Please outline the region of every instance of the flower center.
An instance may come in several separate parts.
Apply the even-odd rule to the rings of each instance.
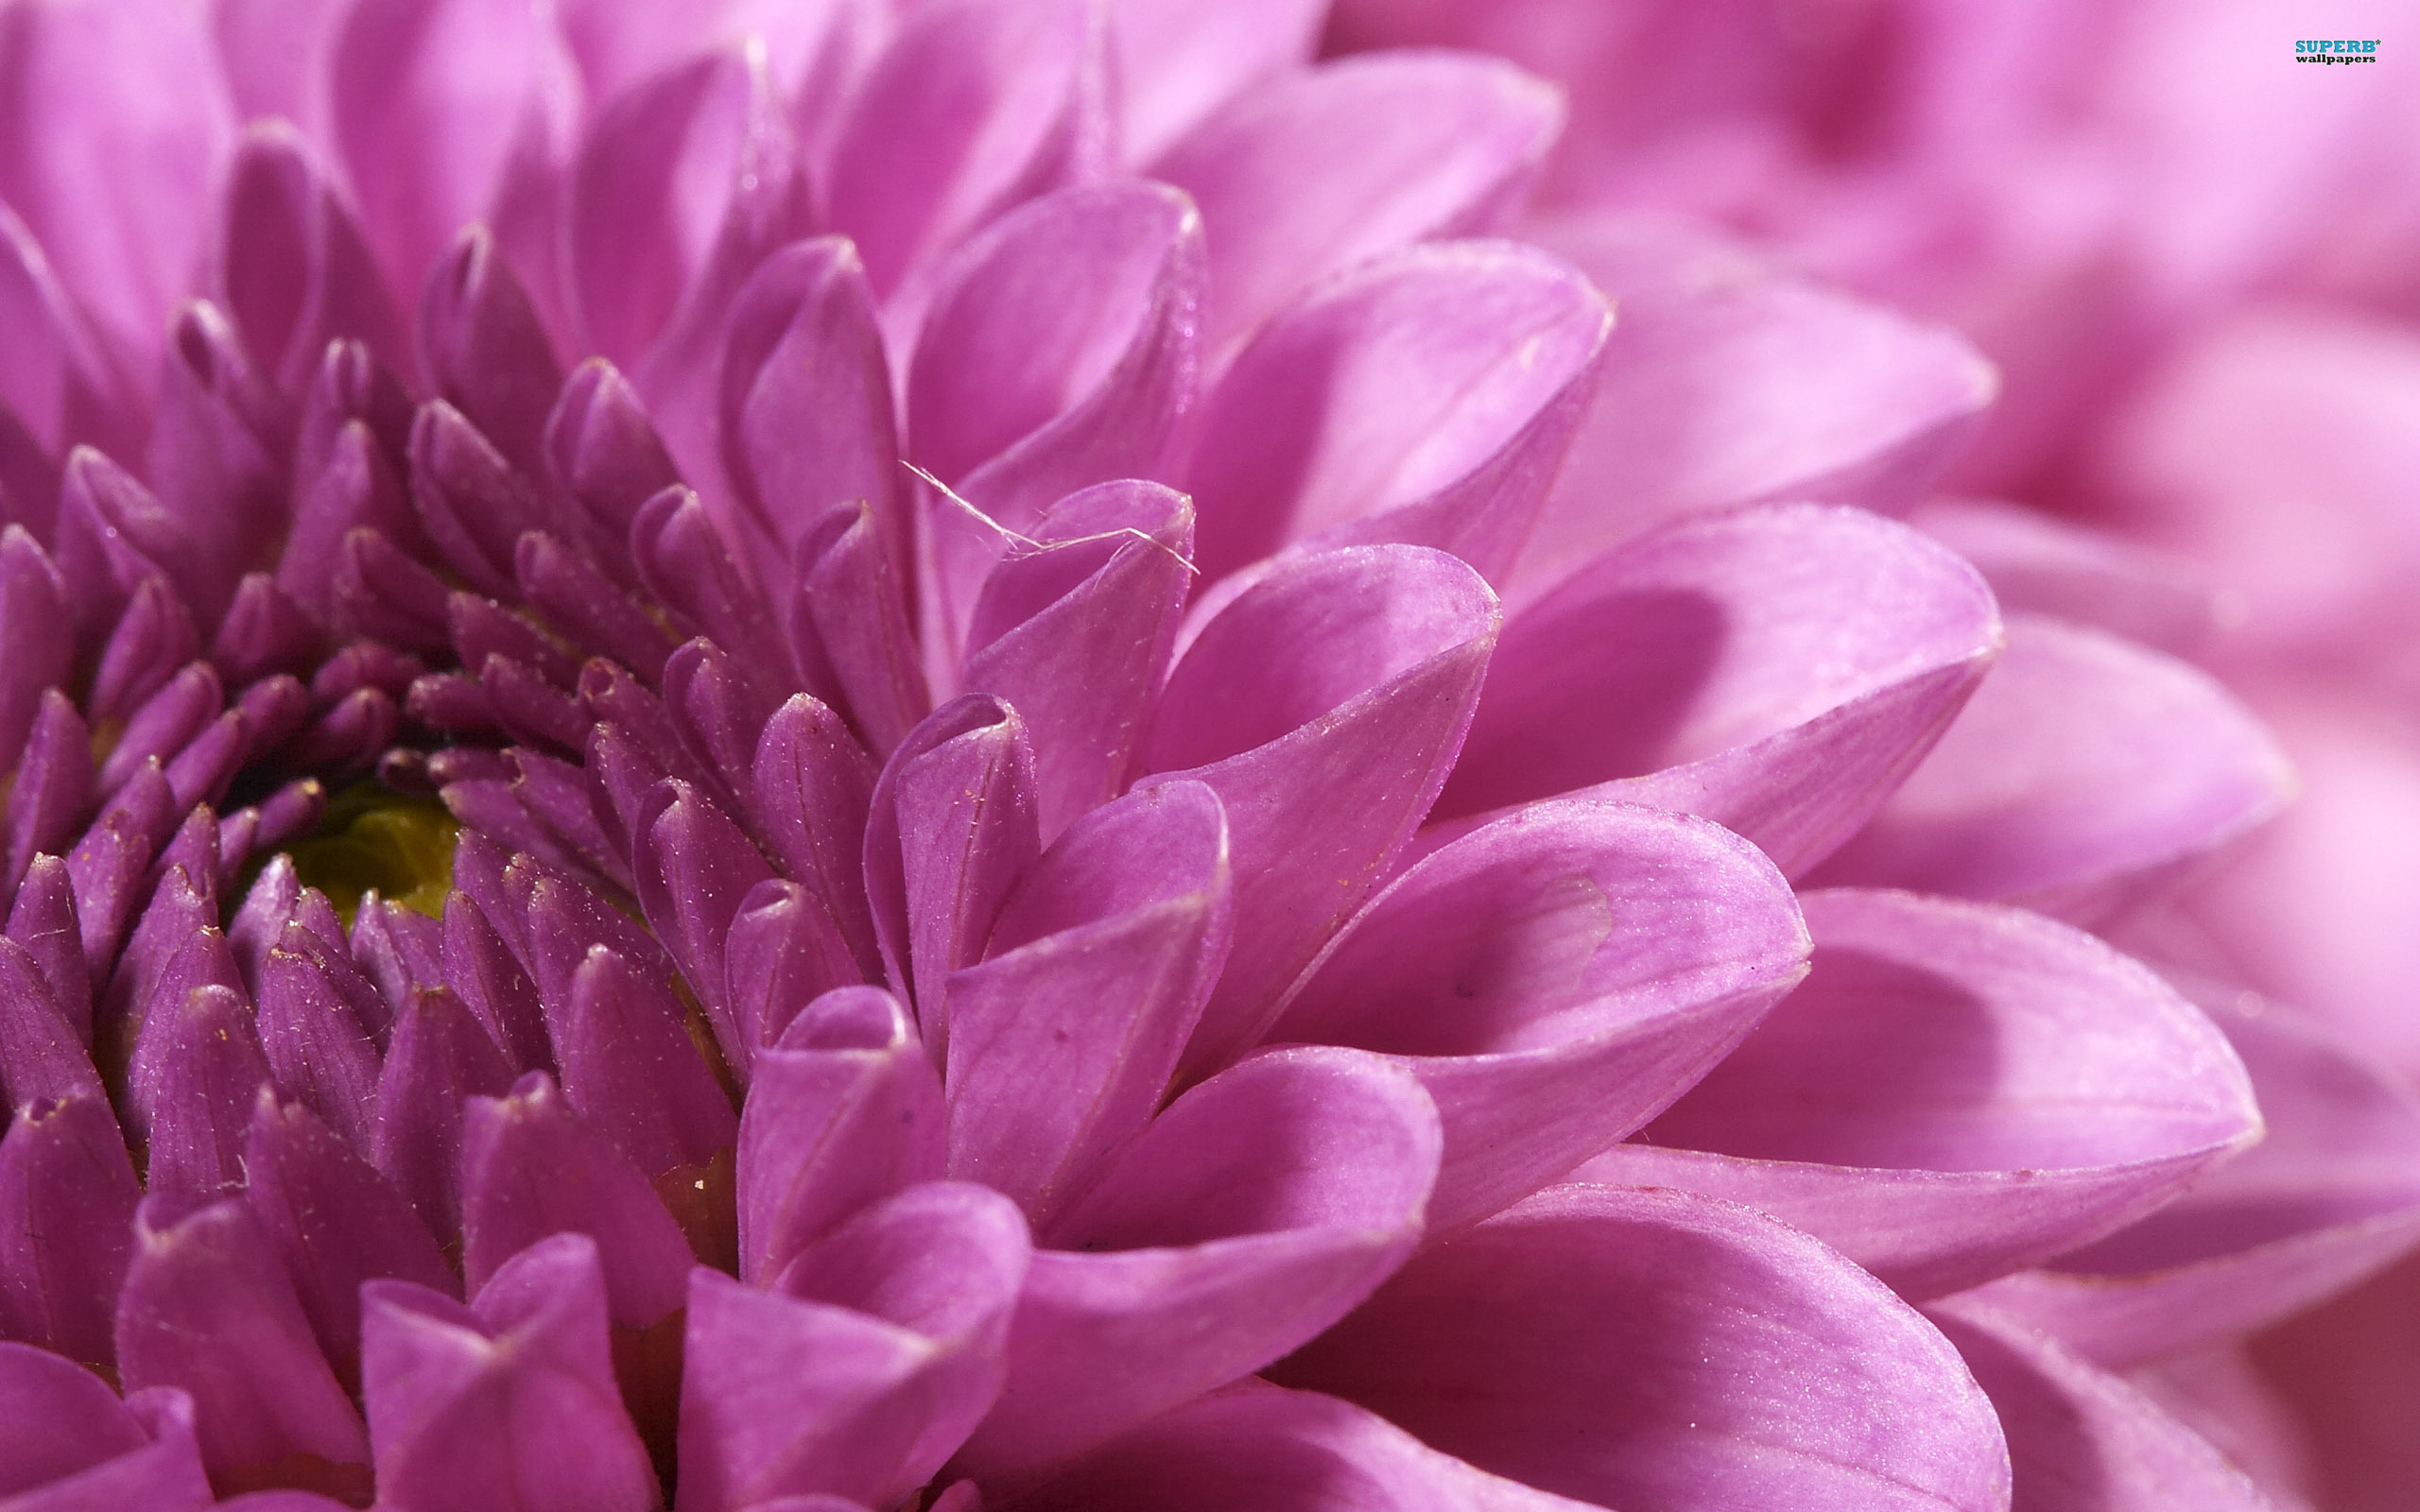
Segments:
[[[398,794],[372,782],[362,782],[333,798],[320,828],[287,848],[302,884],[321,889],[350,928],[362,897],[371,891],[428,917],[441,919],[453,878],[453,860],[459,824],[441,803],[430,799]]]

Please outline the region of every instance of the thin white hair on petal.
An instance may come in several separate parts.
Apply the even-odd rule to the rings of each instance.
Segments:
[[[950,488],[928,471],[912,462],[901,458],[901,466],[924,481],[964,514],[1007,541],[1035,551],[1129,537],[1170,557],[1190,576],[1199,576],[1199,568],[1181,551],[1138,527],[1127,526],[1090,535],[1042,541],[1008,527]]]

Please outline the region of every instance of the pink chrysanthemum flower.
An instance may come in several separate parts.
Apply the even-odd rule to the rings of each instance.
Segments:
[[[2078,928],[2272,809],[2285,780],[2267,738],[2205,679],[2104,635],[2011,622],[1964,560],[1859,507],[1916,490],[1990,392],[1990,372],[1952,337],[1685,244],[1621,244],[1590,269],[1496,240],[1558,124],[1552,93],[1496,62],[1433,52],[1305,67],[1318,7],[971,3],[683,9],[406,0],[170,7],[26,0],[0,14],[0,195],[9,199],[0,748],[10,749],[1,954],[0,1506],[694,1509],[2007,1507],[2012,1479],[2120,1436],[2207,1506],[2238,1486],[2208,1449],[1974,1288],[2127,1233],[2256,1136],[2252,1084],[2224,1034],[2162,982]],[[2127,1314],[2169,1334],[2277,1305],[2257,1256]],[[1552,490],[1582,424],[1627,482],[1592,501]],[[2252,1073],[2286,1091],[2341,1065],[2290,1037]],[[1771,356],[1839,351],[1836,379],[1801,393]]]

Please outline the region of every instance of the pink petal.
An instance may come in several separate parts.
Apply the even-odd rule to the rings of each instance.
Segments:
[[[826,205],[829,222],[856,241],[876,297],[889,302],[908,275],[993,215],[1038,192],[1097,176],[1112,155],[1105,94],[1103,38],[1087,7],[1066,0],[1002,7],[968,0],[946,0],[911,10],[859,87],[839,130]]]
[[[125,433],[139,409],[31,232],[13,210],[0,209],[0,335],[15,357],[0,374],[0,401],[51,464],[80,443],[92,443],[123,455],[134,455],[134,438]],[[41,534],[47,536],[55,503],[50,499],[12,498],[12,506]]]
[[[392,286],[412,290],[459,227],[489,218],[506,198],[506,185],[561,153],[573,79],[563,45],[537,9],[514,0],[363,0],[350,8],[333,47],[331,70],[335,137],[361,206],[364,224]]]
[[[871,761],[830,709],[804,695],[793,696],[767,722],[751,767],[751,792],[787,875],[811,887],[834,916],[860,967],[870,978],[881,971],[864,892],[862,849],[867,814],[877,774]]]
[[[213,29],[232,96],[240,118],[282,117],[298,125],[313,141],[327,141],[330,108],[328,74],[330,55],[348,7],[339,0],[219,0],[211,9]]]
[[[1439,1106],[1445,1153],[1428,1214],[1431,1231],[1446,1231],[1519,1200],[1641,1125],[1721,1058],[1806,972],[1807,936],[1784,881],[1751,846],[1708,823],[1610,802],[1537,803],[1424,858],[1393,881],[1327,946],[1270,1033],[1273,1040],[1340,1043],[1380,1053],[1420,1080]]]
[[[841,1493],[873,1506],[891,1506],[931,1477],[998,1395],[1002,1349],[1030,1248],[1023,1222],[1010,1202],[980,1187],[929,1182],[908,1190],[810,1246],[784,1272],[776,1296],[750,1291],[701,1268],[692,1279],[691,1326],[682,1407],[683,1508],[752,1507],[777,1494]]]
[[[977,1479],[1035,1469],[1085,1449],[1159,1411],[1270,1364],[1336,1322],[1403,1262],[1417,1239],[1439,1149],[1435,1113],[1416,1083],[1372,1057],[1322,1048],[1277,1051],[1248,1059],[1177,1100],[1129,1147],[1092,1193],[1044,1232],[1010,1338],[1008,1387],[952,1468]]]
[[[1235,99],[1152,163],[1150,174],[1187,192],[1201,208],[1214,249],[1203,351],[1219,362],[1302,289],[1336,268],[1421,239],[1488,232],[1503,220],[1530,180],[1562,121],[1561,100],[1550,87],[1495,60],[1445,53],[1402,53],[1347,60],[1280,76]],[[1306,158],[1305,143],[1325,145]]]
[[[2186,863],[2251,829],[2277,811],[2293,790],[2293,777],[2273,738],[2221,685],[2195,668],[2101,633],[2047,618],[2014,616],[2007,656],[1932,752],[1858,835],[1817,876],[1824,883],[1877,883],[2009,901],[2089,922],[2136,901]]]
[[[1514,575],[1521,595],[1550,584],[1612,542],[1679,515],[1774,498],[1809,497],[1884,507],[1904,504],[1953,455],[1997,388],[1996,372],[1962,338],[1874,304],[1795,279],[1754,271],[1669,283],[1651,259],[1643,268],[1616,226],[1531,227],[1531,234],[1587,272],[1620,307],[1619,329],[1607,347],[1598,395]]]
[[[909,564],[905,484],[900,469],[890,372],[862,266],[852,243],[824,236],[786,248],[766,260],[735,297],[729,317],[717,400],[719,463],[745,523],[781,554],[787,555],[834,506],[866,500],[887,559],[903,581]]]
[[[742,1110],[736,1160],[741,1278],[754,1284],[769,1284],[809,1244],[859,1211],[914,1184],[941,1177],[945,1158],[942,1091],[937,1072],[900,1004],[877,988],[850,988],[829,992],[805,1006],[785,1029],[778,1043],[759,1054],[757,1076]]]
[[[2220,629],[2222,607],[2215,583],[2182,559],[2015,505],[1963,499],[1929,501],[1910,513],[1907,521],[1965,558],[1981,573],[2005,610],[2046,613],[2090,626],[2174,655],[2188,656],[2203,648]]]
[[[1061,500],[1030,527],[1030,541],[990,568],[972,608],[962,679],[968,688],[996,695],[1020,712],[1035,751],[1039,822],[1046,841],[1124,786],[1166,676],[1190,576],[1187,558],[1193,515],[1184,497],[1159,485],[1126,480],[1097,486]]]
[[[1188,1050],[1184,1073],[1195,1076],[1228,1061],[1264,1033],[1281,991],[1379,882],[1433,800],[1460,746],[1499,623],[1494,594],[1466,564],[1429,549],[1374,545],[1288,559],[1251,584],[1204,624],[1171,673],[1141,765],[1159,781],[1200,780],[1217,792],[1228,817],[1236,902],[1236,938],[1249,949],[1233,956]]]
[[[1118,180],[1045,195],[1009,213],[961,247],[935,272],[936,291],[918,335],[907,385],[911,455],[1002,526],[1022,532],[1064,493],[1113,478],[1165,476],[1179,420],[1192,402],[1199,308],[1205,276],[1201,219],[1184,195],[1146,180]]]
[[[1921,1298],[1969,1286],[2101,1236],[2171,1199],[2215,1162],[2248,1146],[2261,1129],[2248,1080],[2222,1034],[2155,976],[2086,935],[2024,913],[1903,894],[1839,891],[1801,897],[1817,945],[1813,974],[1731,1057],[1638,1138],[1586,1166],[1590,1179],[1685,1188],[1753,1205],[1822,1238],[1903,1293]]]
[[[1328,1391],[1378,1412],[1439,1450],[1534,1486],[1629,1512],[1672,1512],[1713,1505],[1830,1509],[1990,1512],[2008,1506],[2009,1461],[1989,1405],[1942,1335],[1871,1278],[1806,1236],[1733,1206],[1678,1193],[1558,1186],[1419,1257],[1352,1316],[1271,1373],[1281,1383]]]
[[[0,1503],[14,1512],[99,1512],[108,1507],[142,1506],[148,1512],[199,1512],[213,1501],[195,1443],[192,1401],[181,1391],[137,1391],[124,1404],[94,1372],[59,1356],[17,1342],[0,1343]]]
[[[951,1175],[1006,1193],[1040,1225],[1080,1192],[1101,1160],[1149,1123],[1227,953],[1231,908],[1224,815],[1212,790],[1195,782],[1149,787],[1086,816],[1046,850],[1006,900],[981,961],[950,977],[951,1032],[945,1071]]]
[[[1260,1512],[1360,1512],[1378,1506],[1396,1512],[1580,1512],[1583,1504],[1497,1477],[1428,1448],[1384,1418],[1334,1398],[1250,1382],[1206,1396],[1128,1432],[1049,1480],[1036,1497],[1038,1503],[1075,1512],[1118,1512],[1141,1504],[1165,1512],[1219,1512],[1247,1505]]]
[[[1438,807],[1448,817],[1577,789],[1702,815],[1747,835],[1793,874],[1828,853],[1874,812],[1951,721],[1997,651],[2000,627],[1990,593],[1968,566],[1913,532],[1858,510],[1806,505],[1772,507],[1676,524],[1605,553],[1511,618],[1464,750]]]
[[[62,282],[107,336],[147,370],[171,312],[197,273],[209,216],[207,197],[218,175],[233,125],[212,46],[194,10],[45,2],[10,7],[0,29],[0,194],[48,252]]]
[[[1212,579],[1293,541],[1401,541],[1452,550],[1499,582],[1525,538],[1592,390],[1595,367],[1614,320],[1604,300],[1571,269],[1532,250],[1492,242],[1412,248],[1368,262],[1321,284],[1276,314],[1236,358],[1210,398],[1185,481],[1203,516],[1202,569]]]
[[[1250,0],[1208,7],[1177,0],[1116,0],[1110,8],[1111,33],[1120,92],[1122,161],[1132,167],[1147,164],[1203,119],[1248,87],[1308,62],[1316,51],[1325,7],[1318,0]]]
[[[2213,995],[2204,1001],[2243,1057],[2269,1129],[2263,1143],[2203,1178],[2178,1201],[2094,1245],[2061,1257],[2046,1268],[2008,1278],[1975,1294],[2000,1314],[2045,1332],[2093,1362],[2117,1369],[2265,1328],[2380,1269],[2420,1238],[2420,1094],[2360,1047],[2282,1007],[2253,998],[2239,1006]]]
[[[1987,1394],[2007,1436],[2017,1503],[2029,1512],[2157,1512],[2186,1506],[2209,1512],[2274,1512],[2275,1504],[2210,1443],[2169,1417],[2143,1394],[2014,1321],[1975,1303],[1953,1301],[1936,1305],[1928,1314],[1960,1351]]]
[[[876,784],[865,840],[866,878],[886,965],[894,988],[910,988],[924,1041],[937,1059],[945,1052],[947,974],[977,959],[1004,897],[1040,852],[1033,801],[1033,760],[1021,720],[1007,704],[971,694],[936,712],[897,748]]]
[[[350,208],[300,137],[280,121],[250,127],[232,164],[214,259],[213,284],[240,330],[256,364],[290,396],[308,391],[332,339],[356,339],[389,367],[408,371],[411,355],[400,319]]]

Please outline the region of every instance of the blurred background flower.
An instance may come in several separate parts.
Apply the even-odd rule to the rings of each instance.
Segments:
[[[1920,517],[1984,566],[1997,591],[2188,654],[2220,673],[2277,731],[2303,779],[2300,802],[2118,936],[2144,953],[2292,1004],[2335,1024],[2407,1075],[2420,1074],[2420,927],[2408,905],[2420,855],[2420,683],[2414,680],[2411,585],[2420,578],[2420,106],[2407,52],[2420,10],[2395,0],[2280,10],[2254,4],[1765,0],[1698,6],[1551,0],[1339,0],[1329,47],[1440,43],[1493,50],[1565,85],[1573,120],[1542,179],[1539,235],[1673,213],[1724,226],[1763,255],[1956,326],[1998,365],[2003,389],[1945,485],[2110,533],[2087,541],[2032,517],[1962,505]],[[2319,1446],[2312,1481],[2331,1507],[2400,1507],[2420,1482],[2410,1270],[2256,1347]],[[2377,39],[2375,65],[2295,66],[2296,41]]]
[[[2032,14],[1648,13],[1343,9],[1334,38],[1500,26],[1573,77],[1576,133],[1537,75],[1473,51],[1392,51],[1312,65],[1325,9],[1305,3],[528,5],[524,0],[19,0],[1,11],[0,748],[10,749],[0,953],[0,1504],[485,1507],[1449,1506],[2290,1505],[2320,1466],[2235,1345],[2380,1267],[2420,1237],[2420,1109],[2359,1010],[2319,1023],[2262,999],[2309,940],[2257,870],[2200,868],[2266,832],[2296,780],[2237,689],[2308,692],[2298,667],[2370,643],[2335,585],[2369,526],[2229,597],[2196,491],[2267,476],[2262,424],[2377,345],[2264,312],[2209,355],[2197,345],[2266,280],[2391,303],[2397,265],[2268,245],[2200,200],[2128,225],[2123,163],[2062,242],[1970,171],[1937,75],[2003,58]],[[2147,134],[2074,77],[2060,30],[1991,139]],[[2025,267],[2085,261],[2125,339],[2038,311],[1979,318]],[[2154,552],[1973,492],[2131,519]],[[2278,565],[2248,492],[2237,549]],[[1597,94],[1635,45],[1640,89]]]

